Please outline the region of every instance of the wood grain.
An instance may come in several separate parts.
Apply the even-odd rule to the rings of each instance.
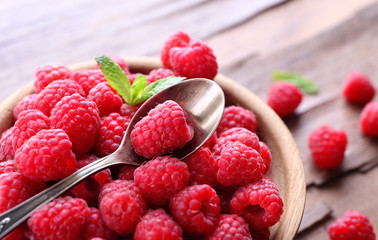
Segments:
[[[258,126],[261,139],[267,143],[272,153],[272,161],[268,175],[277,185],[280,190],[284,203],[284,211],[280,221],[272,228],[271,235],[271,239],[293,239],[296,234],[303,215],[306,191],[304,171],[301,159],[296,145],[288,129],[279,117],[261,100],[254,94],[225,76],[218,74],[215,80],[224,90],[228,104],[236,104],[252,110],[256,115],[258,122]],[[5,111],[10,109],[14,106],[16,101],[28,93],[33,92],[33,85],[29,84],[6,100],[0,107],[0,113],[7,117],[0,119],[0,126],[5,126],[9,127],[12,123],[11,118],[11,111]],[[132,72],[137,72],[146,73],[155,68],[162,67],[159,58],[144,58],[125,58]],[[90,61],[71,66],[71,70],[89,69],[94,68],[95,61]],[[281,134],[277,135],[278,130]]]

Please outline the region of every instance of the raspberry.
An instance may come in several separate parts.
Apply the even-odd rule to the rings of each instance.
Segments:
[[[21,147],[29,138],[33,136],[41,130],[44,129],[48,129],[50,124],[50,119],[38,110],[34,109],[24,111],[19,114],[18,119],[15,123],[11,134],[13,135],[12,143],[12,147],[15,151]]]
[[[301,91],[298,86],[284,81],[280,81],[272,84],[268,92],[267,100],[267,104],[282,118],[284,118],[294,113],[295,110],[301,102],[303,97],[303,93]]]
[[[224,186],[230,186],[243,185],[254,181],[260,179],[265,171],[266,167],[264,161],[259,153],[254,149],[243,144],[239,142],[234,143],[226,146],[222,149],[220,156],[215,159],[218,169],[216,177],[219,183]]]
[[[50,118],[52,128],[59,128],[64,130],[69,137],[72,144],[72,148],[75,153],[80,154],[88,152],[93,145],[96,139],[98,130],[100,123],[100,119],[98,109],[95,103],[87,100],[78,94],[72,94],[74,95],[63,97],[52,110]]]
[[[142,217],[141,221],[137,224],[136,229],[134,236],[135,240],[153,239],[160,240],[183,240],[183,235],[181,227],[162,209],[158,209],[150,211]]]
[[[258,152],[260,153],[261,151],[259,140],[258,136],[254,133],[244,128],[232,128],[222,133],[220,137],[218,138],[216,143],[213,148],[213,154],[215,158],[219,157],[223,148],[228,145],[232,144],[236,142],[239,142],[245,145],[254,149]]]
[[[235,214],[222,214],[224,215],[220,215],[220,217],[218,225],[216,229],[210,234],[206,236],[205,237],[206,240],[225,240],[229,239],[252,240],[248,227],[248,225],[244,220],[243,218]]]
[[[97,238],[101,238],[109,240],[116,240],[118,239],[118,235],[113,231],[107,228],[101,216],[100,211],[96,208],[91,207],[90,209],[89,207],[89,214],[87,220],[86,226],[85,227],[83,240],[90,240],[97,237]]]
[[[261,151],[261,156],[263,159],[266,167],[265,172],[262,173],[264,174],[268,171],[271,161],[272,158],[270,150],[268,146],[263,142],[261,141],[259,142]]]
[[[12,132],[14,128],[13,126],[2,133],[0,141],[0,162],[3,161],[13,159],[15,154],[15,151],[12,146],[13,136]]]
[[[134,172],[134,177],[135,183],[138,187],[145,198],[150,202],[157,205],[162,205],[170,199],[174,194],[178,192],[186,186],[188,182],[190,176],[187,165],[183,162],[176,158],[167,156],[162,157],[158,157],[137,168]]]
[[[177,222],[178,222],[185,232],[192,235],[210,234],[216,227],[218,223],[220,212],[219,198],[214,190],[207,183],[202,185],[198,185],[190,186],[185,188],[175,195],[172,198],[170,202],[170,211]]]
[[[13,115],[15,122],[18,118],[18,115],[23,111],[33,109],[37,108],[36,107],[38,94],[29,94],[31,95],[26,95],[23,99],[19,101],[13,110]]]
[[[279,191],[275,184],[268,179],[264,177],[264,178],[239,188],[235,193],[230,203],[231,213],[235,213],[243,217],[252,229],[260,230],[273,225],[278,222],[283,211],[283,202],[279,193]]]
[[[76,82],[72,80],[66,79],[68,80],[58,80],[53,82],[44,88],[39,94],[37,98],[36,108],[42,112],[47,116],[50,116],[51,110],[64,96],[68,96],[77,93],[84,97],[86,96],[85,92],[80,85]]]
[[[131,119],[134,115],[138,109],[138,106],[133,106],[126,103],[123,103],[119,110],[119,114],[122,116],[127,117]]]
[[[112,181],[110,169],[106,169],[101,171],[86,179],[70,190],[76,197],[77,197],[85,200],[89,206],[97,206],[98,202],[98,196],[103,185],[108,182]],[[78,159],[77,162],[76,169],[79,169],[98,159],[93,155],[89,155],[82,158],[83,159]]]
[[[98,83],[106,82],[106,80],[101,70],[97,69],[93,70],[82,70],[74,73],[72,78],[74,80],[81,85],[86,94],[88,94],[91,89],[95,87]]]
[[[180,31],[177,32],[169,36],[164,45],[162,49],[160,54],[163,65],[167,68],[171,69],[172,67],[170,63],[170,50],[174,47],[186,47],[188,46],[190,41],[190,37],[187,33]]]
[[[330,169],[339,167],[342,164],[347,144],[347,137],[346,133],[342,130],[338,131],[326,125],[323,125],[316,129],[310,134],[309,139],[309,147],[311,151],[313,160],[316,165],[321,169]]]
[[[89,214],[89,209],[84,200],[77,198],[66,197],[62,198],[58,198],[36,210],[31,216],[27,222],[27,223],[33,234],[37,239],[55,240],[56,239],[65,239],[69,240],[74,239],[81,239]]]
[[[115,55],[109,57],[116,63],[116,64],[120,66],[123,71],[127,74],[131,73],[129,71],[129,67],[124,59],[118,56],[113,56]],[[95,69],[99,69],[99,67],[98,62],[95,66]]]
[[[121,116],[119,113],[112,113],[108,116],[102,117],[98,134],[96,141],[94,145],[94,151],[97,155],[102,157],[110,154],[114,152],[119,146],[123,138],[125,132],[129,124],[130,118]]]
[[[67,176],[73,172],[76,164],[76,160],[71,148],[72,145],[66,133],[60,129],[50,129],[46,130],[42,130],[32,137],[16,151],[14,163],[17,168],[24,176],[36,181],[48,181],[61,179]]]
[[[52,82],[58,80],[70,79],[72,75],[72,71],[65,66],[61,65],[47,65],[39,67],[38,67],[35,72],[36,80],[35,78],[34,84],[34,88],[36,93],[37,93],[41,92],[44,88]]]
[[[338,219],[329,227],[328,232],[331,240],[352,240],[356,239],[363,240],[375,240],[376,238],[373,228],[368,218],[361,213],[357,211],[350,210],[345,212],[344,216]]]
[[[370,102],[364,107],[360,115],[360,127],[361,129],[364,134],[369,136],[378,137],[378,102]]]
[[[212,150],[217,141],[217,137],[218,139],[216,132],[214,132],[210,137],[202,146],[211,150]]]
[[[104,116],[109,114],[113,112],[117,112],[121,106],[123,101],[122,99],[117,93],[107,82],[103,82],[98,84],[93,88],[89,91],[87,98],[87,99],[92,101],[96,103],[99,110],[101,116]]]
[[[225,131],[230,129],[234,127],[240,127],[245,128],[253,132],[257,132],[257,122],[255,114],[249,110],[238,106],[229,106],[224,109],[224,112],[221,120],[216,130],[218,136],[219,136]]]
[[[149,112],[148,115],[137,123],[131,133],[132,144],[133,144],[136,153],[147,158],[151,158],[168,153],[183,146],[193,138],[194,133],[193,129],[188,121],[186,114],[176,102],[170,100],[158,105]]]
[[[123,167],[122,167],[119,172],[117,178],[123,180],[134,180],[134,171],[138,168],[135,166],[128,165]]]
[[[26,200],[30,197],[36,194],[41,191],[46,187],[44,183],[39,183],[31,181],[23,176],[17,172],[8,173],[0,174],[0,214]],[[28,230],[26,224],[22,224],[2,239],[5,240],[23,239],[27,239],[24,233]]]
[[[191,40],[187,47],[173,47],[169,52],[170,65],[172,66],[172,70],[180,76],[183,76],[188,78],[205,77],[203,78],[213,79],[217,75],[218,67],[216,58],[211,48],[207,46],[204,42],[196,40]]]
[[[147,84],[150,84],[158,80],[172,76],[174,76],[175,75],[173,71],[169,69],[160,68],[152,70],[146,77],[147,77]]]
[[[14,164],[14,160],[5,160],[7,161],[0,162],[0,174],[13,172],[17,172],[17,169]]]
[[[343,85],[342,90],[344,96],[349,102],[364,104],[370,102],[373,98],[375,94],[375,90],[369,78],[368,78],[362,74],[357,72],[351,72],[348,76]]]
[[[147,205],[140,191],[133,181],[121,180],[116,180],[109,183],[105,184],[101,191],[99,198],[99,207],[104,221],[108,228],[113,230],[121,235],[126,235],[133,232],[140,217],[142,217],[146,211]]]
[[[184,160],[188,167],[190,174],[189,183],[190,185],[201,184],[207,184],[213,187],[217,184],[216,178],[217,166],[216,168],[215,160],[210,150],[206,148],[202,147],[195,152],[190,156]]]

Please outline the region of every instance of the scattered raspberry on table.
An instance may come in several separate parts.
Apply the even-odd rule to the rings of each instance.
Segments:
[[[378,137],[378,102],[371,102],[367,104],[366,104],[362,111],[360,115],[360,126],[361,130],[365,135],[374,137]]]
[[[375,89],[373,85],[372,84],[370,79],[364,75],[358,72],[351,72],[348,76],[343,85],[342,90],[344,97],[349,101],[354,103],[365,104],[372,100],[375,94]]]

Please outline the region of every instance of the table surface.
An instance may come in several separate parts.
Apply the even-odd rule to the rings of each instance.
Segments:
[[[230,77],[255,93],[264,100],[271,82],[273,70],[293,71],[313,80],[319,87],[319,94],[306,95],[295,115],[284,120],[297,142],[305,166],[307,186],[307,199],[304,217],[296,239],[327,239],[327,228],[336,218],[342,216],[347,209],[359,210],[368,216],[376,231],[378,230],[378,211],[376,198],[378,190],[378,140],[361,135],[358,126],[358,118],[362,107],[348,104],[340,93],[342,84],[349,71],[356,70],[369,76],[378,90],[378,44],[378,0],[295,0],[291,1],[277,0],[231,0],[212,1],[208,0],[178,1],[161,0],[133,1],[113,0],[109,1],[71,0],[55,2],[44,0],[4,0],[0,7],[0,102],[17,89],[33,80],[35,68],[40,65],[58,63],[68,65],[87,60],[103,54],[126,56],[159,56],[159,51],[168,35],[179,30],[185,31],[193,37],[204,40],[213,48],[219,64],[219,72]],[[320,171],[313,165],[307,145],[307,138],[311,131],[322,124],[345,130],[348,135],[348,146],[342,167],[334,171]]]

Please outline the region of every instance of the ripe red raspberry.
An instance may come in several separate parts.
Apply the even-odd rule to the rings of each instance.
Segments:
[[[266,143],[265,143],[261,141],[259,142],[261,151],[261,156],[263,159],[266,167],[265,172],[262,173],[264,174],[268,171],[272,158],[270,150]]]
[[[257,129],[257,122],[255,114],[251,111],[247,109],[245,109],[239,106],[229,106],[225,108],[222,118],[216,130],[218,136],[219,136],[225,131],[230,129],[234,127],[240,127],[245,128],[251,131],[256,133]]]
[[[18,118],[18,115],[23,111],[27,110],[34,109],[36,108],[37,98],[38,94],[29,94],[31,95],[26,95],[23,99],[19,101],[13,110],[13,115],[15,122]]]
[[[188,46],[190,41],[190,37],[187,33],[180,31],[177,32],[169,36],[164,45],[162,49],[160,54],[163,65],[167,68],[171,69],[172,67],[170,63],[170,50],[174,47],[186,47]]]
[[[216,227],[218,223],[220,212],[219,198],[213,188],[206,184],[201,185],[194,185],[185,188],[175,195],[172,198],[170,202],[170,211],[174,218],[180,225],[186,233],[193,235],[202,235],[211,233]]]
[[[0,162],[0,174],[13,172],[17,172],[17,169],[14,164],[14,160],[5,160],[7,161]]]
[[[11,133],[13,136],[12,143],[12,147],[15,151],[21,147],[29,138],[33,136],[41,130],[49,128],[50,123],[50,119],[41,112],[35,109],[30,109],[32,110],[27,110],[20,113]]]
[[[246,185],[238,189],[235,193],[230,203],[231,213],[235,213],[243,217],[252,229],[260,230],[273,225],[278,222],[283,211],[283,202],[279,193],[278,189],[274,183],[265,177],[257,181]]]
[[[90,90],[98,84],[107,81],[104,76],[101,70],[100,69],[97,69],[93,70],[82,70],[74,73],[72,78],[78,83],[81,85],[86,94],[88,94]]]
[[[151,239],[160,240],[183,240],[183,235],[181,227],[162,209],[158,209],[156,210],[152,210],[148,212],[142,217],[140,222],[137,224],[135,233],[134,234],[134,239],[137,240]]]
[[[101,191],[99,198],[99,208],[104,221],[108,228],[109,228],[121,235],[126,235],[132,233],[135,229],[137,223],[147,210],[147,205],[139,189],[133,181],[121,180],[116,180],[109,183],[105,184]]]
[[[121,106],[123,102],[122,98],[117,94],[116,90],[112,89],[108,82],[104,82],[98,84],[93,88],[89,91],[87,98],[87,99],[92,101],[96,103],[99,110],[101,116],[104,116],[109,114],[113,112],[117,112]]]
[[[138,106],[133,106],[126,103],[123,103],[119,110],[119,114],[122,116],[127,117],[131,119],[134,115],[138,109]]]
[[[24,177],[18,172],[12,172],[8,173],[0,174],[0,214],[13,207],[14,207],[34,195],[41,191],[46,187],[44,183],[34,182]],[[4,240],[27,239],[24,234],[27,230],[27,224],[22,224],[2,239]]]
[[[14,128],[13,126],[2,133],[0,141],[0,162],[2,161],[14,159],[15,151],[12,146],[13,136],[12,132]]]
[[[69,240],[74,239],[81,239],[83,234],[89,213],[89,209],[85,201],[79,198],[66,197],[62,198],[58,198],[36,210],[31,216],[27,222],[29,227],[31,230],[33,235],[38,239],[44,239],[48,240],[63,239]]]
[[[254,149],[243,144],[239,142],[234,143],[226,146],[222,149],[220,156],[215,159],[218,168],[216,177],[219,183],[223,186],[232,186],[248,184],[261,178],[266,168],[264,161],[259,153]]]
[[[209,149],[202,147],[195,152],[190,156],[184,160],[188,167],[190,174],[189,183],[190,185],[201,184],[207,184],[214,188],[217,182],[216,177],[217,169],[214,157]]]
[[[364,134],[369,136],[378,137],[378,102],[370,102],[364,107],[360,115],[360,127],[361,129]]]
[[[282,118],[284,118],[294,113],[295,110],[301,102],[303,97],[303,94],[299,87],[293,84],[284,81],[280,81],[272,84],[268,92],[267,100],[267,104]]]
[[[214,132],[210,137],[202,146],[211,150],[212,150],[217,141],[218,138],[216,132]]]
[[[145,198],[151,203],[158,205],[162,205],[168,201],[174,194],[178,192],[186,186],[188,182],[190,175],[187,165],[183,162],[176,158],[168,156],[158,157],[137,168],[134,172],[134,179],[135,183],[138,187]]]
[[[129,124],[130,118],[121,116],[119,113],[112,113],[108,116],[102,117],[101,120],[97,138],[94,147],[94,151],[97,155],[102,157],[110,154],[114,152],[119,146],[123,138],[125,132]]]
[[[50,129],[46,130],[42,130],[32,137],[16,151],[14,163],[17,168],[24,176],[36,181],[48,181],[61,179],[67,176],[73,172],[76,165],[76,160],[71,148],[72,145],[66,133],[60,129]]]
[[[334,129],[327,125],[323,125],[316,129],[310,134],[309,139],[309,147],[311,151],[313,160],[316,165],[321,169],[330,169],[339,167],[342,164],[347,144],[347,136],[345,132],[341,130],[339,131]]]
[[[72,75],[72,71],[65,66],[61,65],[44,65],[46,66],[41,66],[36,69],[35,74],[36,78],[34,82],[35,93],[36,92],[37,93],[41,92],[44,88],[52,82],[58,80],[70,79]]]
[[[111,173],[109,169],[104,169],[106,170],[101,171],[86,179],[71,189],[71,192],[77,197],[85,200],[89,206],[98,206],[98,196],[101,190],[102,186],[106,183],[110,182],[112,180]],[[97,157],[93,155],[88,155],[81,158],[77,160],[77,162],[75,170],[79,169],[91,163],[97,159]]]
[[[329,227],[328,232],[331,240],[356,240],[354,239],[363,240],[375,240],[376,238],[373,228],[368,218],[361,213],[357,211],[348,210],[350,211],[346,211],[344,216],[338,219]]]
[[[343,85],[342,90],[344,96],[349,102],[364,104],[370,102],[373,98],[375,94],[375,90],[369,78],[362,74],[358,72],[351,72],[348,76]]]
[[[126,180],[134,180],[134,171],[138,168],[135,166],[128,165],[121,168],[118,174],[117,179]]]
[[[259,140],[258,136],[254,133],[244,128],[239,128],[235,127],[237,128],[232,128],[223,132],[219,138],[218,138],[216,143],[214,146],[212,151],[215,158],[219,157],[223,148],[228,145],[232,144],[236,142],[239,142],[245,145],[254,149],[258,152],[260,153],[261,151]]]
[[[210,240],[225,240],[229,239],[248,240],[252,240],[249,230],[248,225],[243,218],[235,214],[222,214],[224,215],[220,215],[220,217],[218,225],[214,231],[210,234],[204,237],[206,238],[203,239]]]
[[[52,110],[50,118],[52,128],[59,128],[64,130],[69,137],[72,144],[73,151],[77,154],[87,153],[92,147],[96,138],[100,123],[100,119],[98,109],[95,103],[85,99],[78,94],[72,94],[74,95],[63,97]]]
[[[85,92],[79,84],[75,81],[68,79],[66,80],[58,80],[51,83],[42,90],[39,94],[37,98],[36,108],[42,112],[47,116],[50,116],[51,110],[63,97],[71,95],[77,93],[84,97],[86,96]]]
[[[136,153],[147,158],[152,158],[161,155],[163,155],[183,146],[194,137],[194,131],[185,113],[179,105],[173,101],[170,100],[158,105],[149,112],[148,115],[137,123],[131,133],[132,144],[133,144]]]
[[[150,84],[158,80],[172,76],[174,76],[175,75],[173,71],[169,69],[160,68],[152,70],[146,77],[147,77],[147,84]]]
[[[101,216],[100,210],[96,209],[98,208],[91,207],[90,209],[89,207],[89,214],[87,220],[86,226],[85,227],[83,239],[86,240],[90,240],[96,238],[101,238],[109,240],[117,240],[119,239],[117,234],[106,226]]]
[[[116,64],[120,66],[123,71],[127,74],[131,73],[129,71],[129,67],[125,60],[122,58],[118,56],[113,56],[115,55],[109,57],[116,63]],[[99,69],[99,67],[98,63],[96,63],[95,68],[95,69]]]
[[[197,40],[191,40],[187,47],[172,47],[169,53],[170,63],[172,69],[177,75],[182,76],[189,78],[204,77],[204,78],[213,79],[217,75],[218,67],[216,58],[211,48],[201,41]]]

